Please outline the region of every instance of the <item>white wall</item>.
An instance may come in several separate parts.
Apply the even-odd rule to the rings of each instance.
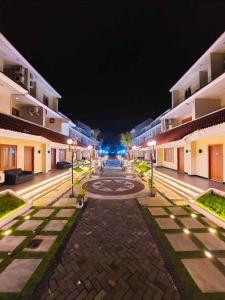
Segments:
[[[10,92],[5,89],[4,87],[0,86],[0,112],[3,113],[7,114],[11,114],[11,96]]]

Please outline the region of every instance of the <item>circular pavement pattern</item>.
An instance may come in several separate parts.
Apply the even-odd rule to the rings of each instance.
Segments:
[[[124,178],[108,178],[104,179],[98,179],[90,181],[84,184],[83,187],[85,189],[89,192],[94,194],[103,195],[123,195],[137,193],[144,189],[144,185],[141,183],[137,181]]]

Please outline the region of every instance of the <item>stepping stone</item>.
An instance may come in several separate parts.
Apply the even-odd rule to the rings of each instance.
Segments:
[[[74,214],[75,210],[76,209],[62,209],[57,213],[56,217],[70,217]]]
[[[173,215],[189,215],[189,214],[184,208],[180,207],[172,207],[168,208],[171,212]]]
[[[38,246],[34,248],[30,248],[28,247],[23,249],[23,251],[40,252],[46,252],[50,249],[52,245],[55,241],[57,238],[57,236],[53,236],[37,235],[37,237],[36,235],[32,241],[33,242],[40,240],[41,240],[41,242]]]
[[[179,218],[179,219],[184,225],[186,227],[190,229],[199,228],[205,228],[205,226],[199,222],[199,221],[194,218],[190,217],[182,217],[184,218]]]
[[[62,198],[60,199],[53,204],[52,206],[57,206],[62,207],[71,206],[75,207],[75,201],[77,201],[73,198]]]
[[[202,220],[206,223],[213,228],[215,228],[220,227],[218,225],[214,223],[209,219],[206,217],[201,217]]]
[[[51,220],[44,228],[44,229],[41,230],[43,231],[61,231],[64,227],[67,222],[67,220]]]
[[[139,197],[138,200],[140,203],[148,206],[172,206],[172,204],[168,201],[164,199],[156,197]]]
[[[47,217],[51,215],[54,211],[54,209],[40,209],[40,210],[32,216],[37,217]]]
[[[0,292],[5,293],[17,293],[21,291],[32,275],[40,263],[42,259],[14,259],[4,270],[0,275]]]
[[[24,236],[13,236],[9,235],[11,236],[6,236],[1,239],[0,242],[0,252],[7,252],[12,251],[22,242],[28,237]]]
[[[218,258],[218,259],[225,267],[225,258]]]
[[[1,230],[6,230],[13,226],[14,225],[19,221],[15,219],[16,220],[13,220],[8,223],[1,228]]]
[[[27,231],[32,231],[36,229],[43,221],[41,220],[26,220],[25,222],[20,225],[20,226],[16,228],[16,230]]]
[[[194,233],[195,237],[199,240],[206,246],[208,250],[225,250],[225,242],[222,241],[219,237],[214,234],[210,233]]]
[[[180,229],[180,228],[176,222],[170,218],[155,218],[156,221],[161,229]]]
[[[196,258],[194,259],[182,259],[182,262],[196,284],[202,292],[206,293],[221,292],[225,292],[225,276],[219,271],[209,258]]]
[[[183,233],[172,233],[170,234],[166,234],[167,239],[168,239],[172,246],[175,250],[176,251],[198,251],[199,249],[187,234]]]
[[[149,207],[148,209],[153,216],[166,215],[168,215],[168,213],[161,207]]]

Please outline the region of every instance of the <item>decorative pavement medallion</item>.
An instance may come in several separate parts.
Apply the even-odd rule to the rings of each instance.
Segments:
[[[105,179],[99,179],[91,181],[85,183],[83,187],[89,192],[92,193],[104,195],[124,195],[134,193],[136,193],[144,189],[144,185],[138,181],[126,179],[120,178],[122,179],[114,178],[109,178]]]

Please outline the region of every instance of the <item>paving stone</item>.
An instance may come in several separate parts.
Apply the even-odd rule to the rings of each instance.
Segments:
[[[207,223],[210,227],[215,228],[219,227],[219,226],[206,217],[201,217],[202,220]]]
[[[139,202],[143,205],[152,206],[172,206],[172,204],[170,202],[163,198],[157,197],[139,197],[141,198],[137,198]]]
[[[54,292],[56,296],[55,299],[76,299],[83,296],[83,289],[87,293],[84,299],[97,299],[101,297],[108,300],[113,299],[135,299],[134,296],[140,298],[154,287],[154,293],[158,295],[163,294],[163,296],[172,294],[173,296],[164,299],[171,300],[176,299],[174,295],[179,296],[175,288],[171,277],[167,270],[154,242],[152,238],[141,210],[137,205],[136,200],[132,199],[126,200],[90,199],[76,227],[70,237],[61,256],[57,266],[43,288],[40,300],[46,300],[46,292],[49,288],[51,279],[55,281],[56,285]],[[161,278],[157,281],[163,281],[163,284],[156,286],[154,283],[157,278]],[[73,281],[75,285],[70,284],[68,288],[66,283],[68,280]],[[65,291],[70,289],[70,294],[66,296]],[[172,290],[171,294],[168,290]]]
[[[32,231],[36,229],[43,221],[41,220],[27,220],[23,222],[20,226],[16,228],[16,230],[27,231]]]
[[[26,239],[26,236],[13,236],[9,235],[11,236],[6,236],[1,239],[0,242],[0,252],[9,252],[14,250],[20,243]]]
[[[189,214],[184,208],[180,207],[169,207],[168,209],[170,210],[173,215],[189,215]]]
[[[218,259],[225,267],[225,258],[223,256],[222,258],[218,258]]]
[[[169,241],[175,250],[176,251],[195,251],[199,250],[199,249],[187,234],[183,233],[172,233],[170,234],[166,234],[166,236]]]
[[[176,222],[172,219],[168,217],[169,218],[155,218],[155,220],[158,224],[161,229],[180,229],[180,228]]]
[[[65,225],[68,221],[66,220],[52,220],[41,230],[44,231],[59,231],[63,230],[63,229]]]
[[[73,198],[63,198],[65,197],[61,198],[52,205],[52,206],[63,207],[65,206],[66,208],[66,206],[71,207],[69,206],[74,207],[75,207],[75,199]]]
[[[53,236],[37,235],[37,237],[36,235],[32,241],[37,240],[42,240],[42,241],[38,247],[31,249],[33,248],[24,248],[23,252],[24,251],[39,252],[45,252],[49,250],[57,238],[57,236]]]
[[[23,288],[36,269],[40,263],[42,259],[14,259],[3,271],[0,275],[0,292],[7,293],[11,293],[20,292]]]
[[[70,217],[74,214],[75,210],[76,209],[62,209],[57,213],[56,217]]]
[[[149,207],[148,209],[153,216],[166,215],[168,215],[168,213],[161,207]]]
[[[190,217],[183,217],[178,219],[183,223],[183,225],[186,227],[190,229],[201,228],[205,228],[205,226],[199,222],[199,221],[194,218]]]
[[[182,259],[182,261],[185,267],[195,282],[202,292],[206,293],[221,292],[225,292],[225,276],[219,271],[209,258],[195,258],[193,259]]]
[[[16,220],[13,220],[8,223],[2,227],[1,226],[1,230],[6,230],[13,226],[14,225],[19,221],[15,219]]]
[[[210,233],[195,233],[196,238],[202,242],[207,248],[209,250],[225,250],[225,242],[222,241],[217,235]]]
[[[49,217],[54,211],[54,209],[40,209],[40,210],[32,216],[37,217],[44,217],[42,218]]]

